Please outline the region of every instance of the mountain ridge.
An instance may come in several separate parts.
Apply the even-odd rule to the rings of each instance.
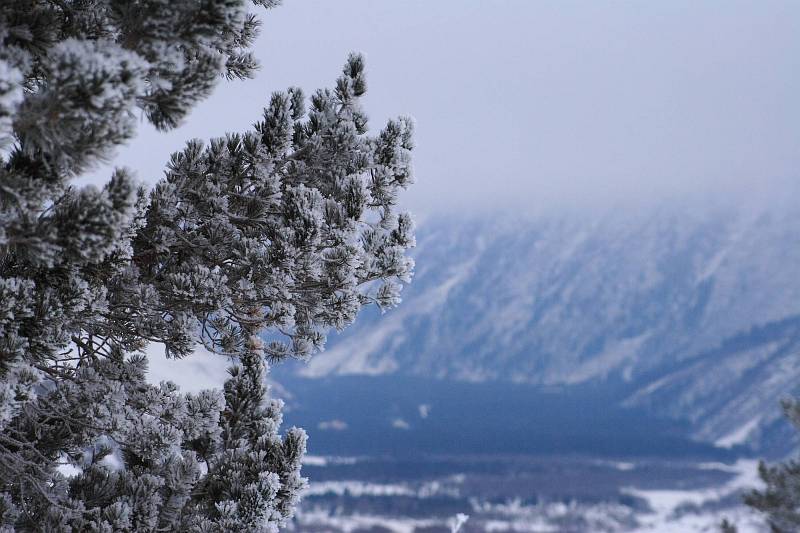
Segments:
[[[616,378],[634,390],[622,400],[625,404],[646,406],[657,413],[693,422],[697,439],[726,445],[748,422],[752,426],[743,440],[761,448],[780,417],[778,398],[795,393],[800,371],[800,337],[797,333],[800,311],[800,217],[787,203],[763,209],[730,206],[698,209],[669,207],[610,213],[598,217],[489,215],[429,218],[420,225],[415,256],[418,266],[414,281],[404,290],[402,306],[385,314],[365,313],[349,330],[330,338],[328,349],[297,371],[306,378],[348,374],[382,375],[396,373],[468,381],[511,381],[543,386],[567,386]],[[738,346],[749,338],[754,347],[750,352]],[[756,412],[766,413],[753,424]]]

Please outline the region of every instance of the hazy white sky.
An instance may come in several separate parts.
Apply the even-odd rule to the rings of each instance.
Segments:
[[[220,84],[214,96],[196,108],[183,128],[162,135],[142,124],[138,135],[113,163],[130,167],[150,183],[160,176],[169,155],[191,137],[207,138],[247,129],[258,118],[271,92],[294,84],[310,91],[331,85],[350,50],[363,51],[367,57],[369,91],[365,103],[374,130],[389,116],[408,113],[417,119],[416,183],[404,202],[419,213],[463,207],[556,207],[658,199],[678,195],[781,193],[784,184],[800,180],[800,2],[669,1],[649,2],[430,0],[285,0],[284,5],[261,15],[264,25],[256,50],[263,66],[256,80]]]

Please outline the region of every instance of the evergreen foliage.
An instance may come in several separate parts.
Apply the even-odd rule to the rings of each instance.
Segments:
[[[754,490],[745,496],[745,503],[764,514],[771,531],[775,533],[788,533],[800,530],[800,459],[790,459],[785,462],[773,465],[768,465],[762,461],[759,466],[759,475],[765,485],[764,490]],[[784,412],[795,427],[800,428],[800,401],[784,401],[783,406]]]
[[[309,356],[324,347],[326,331],[350,325],[363,305],[395,306],[414,265],[404,252],[414,244],[412,220],[396,210],[397,193],[411,183],[412,122],[406,118],[390,121],[376,136],[370,136],[359,100],[366,90],[363,58],[351,55],[333,89],[316,91],[308,104],[299,88],[274,94],[253,130],[216,139],[206,145],[194,139],[171,158],[164,177],[150,192],[137,185],[128,169],[117,169],[103,187],[72,187],[69,181],[111,155],[114,148],[134,135],[138,112],[159,129],[174,128],[220,79],[249,77],[257,65],[249,49],[258,32],[258,21],[243,0],[11,0],[0,4],[0,381],[0,531],[273,531],[291,516],[305,481],[299,474],[306,438],[299,428],[279,433],[282,403],[271,398],[264,382],[267,361]],[[234,361],[223,390],[184,395],[173,383],[148,384],[145,346],[161,342],[170,357],[183,358],[200,346]],[[254,3],[271,8],[275,0],[261,0]]]

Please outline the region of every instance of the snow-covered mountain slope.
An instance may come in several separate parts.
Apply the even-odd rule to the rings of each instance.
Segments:
[[[645,406],[675,418],[688,419],[696,429],[695,437],[726,447],[744,444],[779,453],[785,452],[786,444],[793,442],[793,437],[778,405],[779,400],[797,394],[800,383],[800,317],[795,316],[784,320],[756,327],[725,340],[717,348],[653,373],[652,380],[644,385],[626,400],[625,405]]]
[[[697,422],[698,437],[730,446],[759,434],[756,430],[778,417],[777,399],[793,391],[800,378],[800,210],[787,201],[785,207],[755,208],[724,207],[695,209],[671,207],[579,216],[516,217],[504,215],[429,219],[420,224],[416,252],[417,272],[413,283],[404,290],[402,306],[385,314],[365,313],[350,330],[330,338],[328,349],[299,370],[305,376],[395,373],[471,381],[502,380],[559,386],[605,380],[623,383],[628,403],[653,406],[657,411]]]

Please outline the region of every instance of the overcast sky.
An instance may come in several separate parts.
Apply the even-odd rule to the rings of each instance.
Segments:
[[[231,131],[244,131],[258,118],[271,92],[294,84],[310,91],[333,83],[349,51],[362,51],[367,57],[369,91],[365,103],[374,130],[390,115],[410,114],[417,119],[416,183],[404,203],[418,213],[457,208],[541,208],[649,200],[687,194],[701,197],[723,193],[746,196],[756,193],[782,194],[784,185],[800,179],[800,1],[702,2],[692,1],[616,2],[416,0],[286,0],[283,6],[260,14],[264,24],[256,52],[263,66],[256,80],[220,84],[214,95],[195,109],[183,127],[168,134],[157,133],[143,123],[138,135],[113,163],[133,168],[141,179],[151,182],[160,177],[169,154],[193,136],[206,139]]]

